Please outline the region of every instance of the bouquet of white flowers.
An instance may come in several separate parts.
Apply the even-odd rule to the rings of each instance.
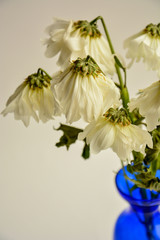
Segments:
[[[160,166],[160,124],[159,120],[160,116],[160,81],[155,82],[150,86],[140,91],[138,97],[130,100],[127,85],[126,71],[134,62],[142,59],[149,69],[155,70],[160,78],[160,25],[149,24],[143,30],[129,38],[124,42],[124,46],[127,50],[126,57],[131,59],[129,66],[126,66],[123,59],[116,54],[103,18],[100,16],[89,22],[85,20],[73,21],[68,21],[60,19],[54,19],[54,23],[45,29],[49,37],[43,42],[46,47],[45,55],[48,57],[53,57],[59,54],[57,64],[60,70],[51,76],[40,67],[36,73],[29,75],[8,100],[5,108],[2,113],[4,116],[13,111],[15,119],[22,120],[26,128],[29,124],[31,116],[38,122],[40,121],[45,122],[63,114],[65,115],[67,125],[61,124],[57,130],[63,130],[63,135],[55,146],[59,147],[64,146],[68,148],[78,140],[84,141],[84,147],[82,153],[84,159],[88,159],[91,153],[97,153],[103,150],[110,148],[117,154],[121,161],[123,167],[126,165],[129,172],[135,175],[133,181],[136,187],[147,188],[151,190],[160,191],[160,179],[156,177],[156,173]],[[71,126],[72,123],[81,119],[88,123],[84,130]],[[105,38],[98,28],[97,23],[100,20],[104,28]]]

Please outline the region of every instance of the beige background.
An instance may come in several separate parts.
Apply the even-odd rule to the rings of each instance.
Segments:
[[[0,155],[0,240],[111,240],[115,221],[119,214],[127,205],[119,196],[116,190],[114,182],[115,171],[120,168],[119,158],[110,150],[102,152],[98,155],[93,155],[90,160],[85,161],[80,157],[82,145],[80,141],[67,152],[64,148],[58,149],[54,146],[61,134],[52,129],[57,126],[59,122],[65,119],[57,119],[46,124],[38,124],[32,121],[29,127],[25,128],[21,122],[12,120],[14,115],[10,114],[6,118],[0,117],[0,144],[1,148]],[[62,0],[0,0],[0,27],[1,31],[0,44],[0,56],[1,60],[0,69],[0,112],[4,107],[7,99],[26,76],[36,71],[38,67],[42,67],[51,74],[59,69],[55,66],[56,59],[48,59],[44,57],[44,49],[39,40],[45,37],[44,30],[46,26],[52,23],[52,17],[77,20],[82,19],[91,20],[101,14],[106,22],[117,52],[124,56],[123,40],[132,34],[136,33],[149,23],[158,23],[160,19],[160,0],[100,0],[96,1],[86,0],[77,1],[73,0],[66,1]],[[128,74],[128,85],[132,96],[140,89],[158,80],[154,72],[146,72],[143,64],[135,64]]]

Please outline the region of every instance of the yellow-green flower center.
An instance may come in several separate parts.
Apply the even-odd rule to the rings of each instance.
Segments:
[[[85,37],[89,36],[93,38],[96,38],[101,36],[101,34],[97,27],[96,23],[92,23],[92,24],[85,20],[86,21],[78,20],[80,21],[74,22],[73,27],[74,27],[74,31],[79,30],[80,32],[81,37]]]
[[[83,59],[79,58],[77,60],[73,61],[71,69],[75,72],[80,74],[81,75],[83,76],[81,77],[88,76],[92,75],[93,77],[98,76],[99,73],[103,73],[102,72],[101,70],[92,57],[88,56],[87,57]]]
[[[29,75],[25,80],[27,85],[28,84],[30,88],[34,90],[35,88],[39,88],[42,89],[43,87],[47,87],[46,88],[50,86],[50,78],[46,75],[43,74],[43,72],[39,72]]]
[[[112,123],[121,125],[122,126],[127,126],[131,124],[130,118],[129,118],[126,110],[122,108],[123,109],[118,110],[118,109],[111,108],[104,114],[103,115],[106,119]]]
[[[151,36],[156,37],[160,37],[160,23],[156,25],[157,24],[152,24],[152,23],[148,25],[147,25],[145,29],[144,28],[144,32],[149,33]]]

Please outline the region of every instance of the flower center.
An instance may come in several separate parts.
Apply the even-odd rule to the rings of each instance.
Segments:
[[[123,109],[118,110],[118,109],[111,108],[104,114],[103,115],[106,119],[112,123],[121,125],[123,126],[127,126],[131,124],[130,118],[129,118],[126,110],[122,108]]]
[[[39,88],[42,89],[43,87],[47,87],[46,88],[50,86],[50,78],[46,75],[43,74],[43,72],[39,71],[38,72],[30,75],[25,79],[26,83],[28,84],[30,88],[34,90],[35,88]]]
[[[82,77],[87,76],[93,75],[92,76],[94,77],[98,75],[100,73],[102,73],[101,69],[99,67],[92,57],[91,57],[88,55],[87,57],[83,59],[79,58],[77,60],[73,61],[72,66],[73,67],[71,67],[73,71],[82,75]]]
[[[156,25],[157,24],[152,24],[152,23],[148,25],[147,25],[145,29],[144,30],[145,32],[150,34],[151,36],[156,37],[160,37],[160,23]]]
[[[89,36],[93,38],[96,38],[101,36],[101,34],[97,27],[96,23],[92,23],[92,24],[85,20],[85,21],[80,20],[76,22],[74,22],[73,27],[74,27],[74,31],[79,30],[80,30],[80,33],[81,37],[85,37]]]

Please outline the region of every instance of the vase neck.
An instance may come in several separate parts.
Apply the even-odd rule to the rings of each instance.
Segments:
[[[140,205],[132,204],[130,203],[131,206],[134,211],[141,213],[152,214],[157,211],[158,211],[158,207],[160,207],[158,205],[150,206]]]

